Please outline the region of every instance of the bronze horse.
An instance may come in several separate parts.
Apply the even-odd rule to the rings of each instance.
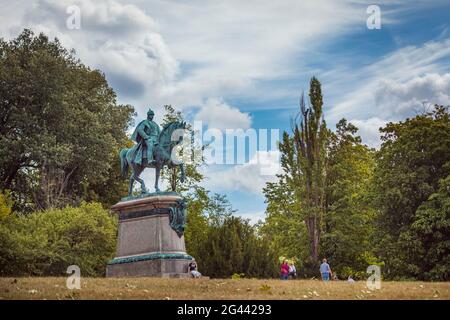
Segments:
[[[141,184],[141,193],[148,193],[144,181],[139,177],[145,168],[155,168],[155,191],[160,192],[158,185],[161,169],[165,166],[169,168],[180,167],[181,174],[180,181],[184,183],[185,175],[184,165],[182,162],[178,163],[174,162],[172,158],[172,154],[174,147],[180,144],[183,139],[182,131],[186,128],[186,122],[172,122],[165,125],[159,136],[158,141],[153,150],[153,158],[154,160],[150,165],[145,157],[142,164],[133,163],[133,159],[135,158],[136,146],[129,148],[125,148],[120,151],[121,169],[122,177],[126,179],[128,174],[128,168],[131,167],[132,174],[131,175],[129,185],[129,196],[131,196],[134,182],[137,181]]]

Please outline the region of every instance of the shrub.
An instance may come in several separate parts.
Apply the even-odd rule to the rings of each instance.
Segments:
[[[67,207],[63,209],[52,209],[25,215],[13,214],[2,220],[0,227],[0,274],[17,276],[24,275],[61,275],[65,273],[69,265],[76,265],[80,267],[82,275],[95,276],[104,274],[107,261],[113,256],[116,242],[117,219],[113,216],[98,203],[82,203],[80,207]]]

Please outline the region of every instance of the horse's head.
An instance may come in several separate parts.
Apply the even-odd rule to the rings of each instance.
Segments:
[[[186,126],[186,122],[182,121],[184,122],[174,121],[176,122],[171,122],[165,125],[162,131],[161,132],[159,140],[160,145],[164,147],[168,147],[170,150],[175,146],[181,143],[183,139],[185,132]]]

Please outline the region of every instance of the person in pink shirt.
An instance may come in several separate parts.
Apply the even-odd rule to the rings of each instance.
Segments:
[[[288,280],[289,272],[289,266],[286,260],[283,260],[283,263],[281,265],[281,279],[284,280]]]

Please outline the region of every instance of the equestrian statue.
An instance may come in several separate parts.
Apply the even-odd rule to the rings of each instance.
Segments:
[[[179,167],[181,172],[180,181],[184,183],[185,175],[184,164],[176,159],[172,159],[173,149],[181,143],[183,138],[182,132],[186,127],[186,123],[177,121],[166,124],[161,131],[157,123],[153,122],[154,113],[150,108],[147,113],[147,119],[141,121],[135,129],[131,137],[136,143],[133,147],[120,150],[121,170],[122,177],[126,179],[128,175],[128,168],[130,167],[132,173],[130,179],[128,192],[130,197],[132,194],[134,181],[138,181],[141,185],[141,193],[144,194],[148,192],[145,186],[144,180],[139,177],[145,168],[155,168],[155,192],[160,192],[158,185],[161,169],[165,166],[169,168]]]

